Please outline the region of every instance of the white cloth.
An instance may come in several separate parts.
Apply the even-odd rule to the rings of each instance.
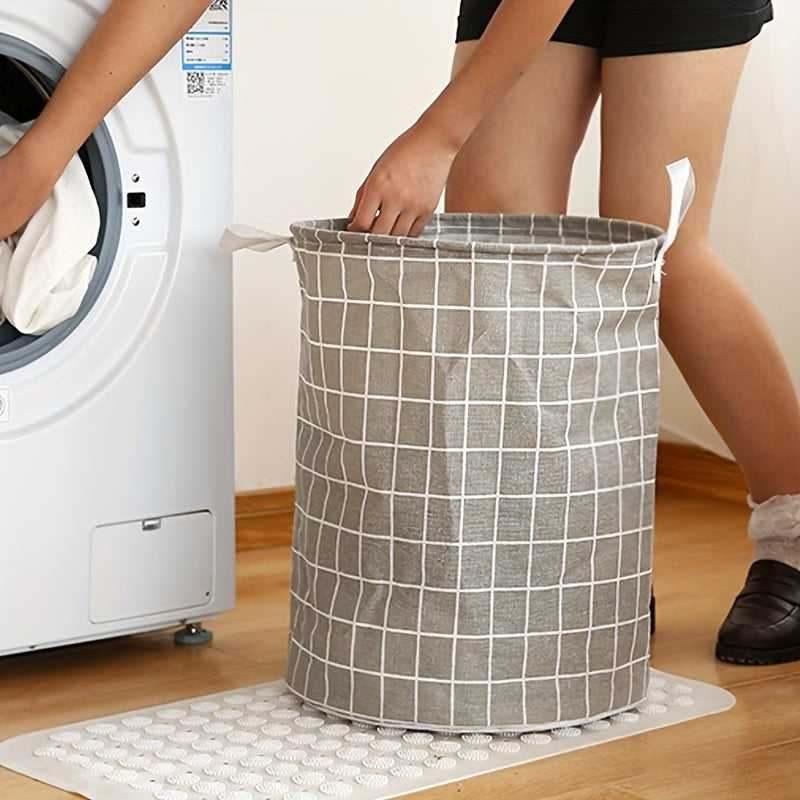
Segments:
[[[21,333],[39,335],[51,329],[76,313],[85,295],[97,264],[96,258],[88,253],[96,243],[100,226],[100,215],[95,196],[80,158],[75,155],[49,197],[24,228],[0,243],[0,325],[6,319]],[[0,155],[7,153],[26,131],[27,125],[0,125]]]

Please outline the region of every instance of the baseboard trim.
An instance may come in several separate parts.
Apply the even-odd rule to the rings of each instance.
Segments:
[[[242,492],[236,495],[235,511],[237,518],[257,516],[292,511],[294,507],[294,488],[289,486],[276,488]]]
[[[657,488],[672,489],[739,503],[743,503],[747,493],[747,488],[737,464],[697,447],[664,442],[658,445]],[[293,486],[239,493],[236,497],[237,550],[242,551],[287,546],[291,544],[295,497]]]
[[[737,503],[744,503],[748,493],[746,482],[736,462],[721,457],[695,446],[661,442],[658,449],[657,472],[657,488],[662,489],[673,489]]]
[[[236,526],[236,549],[240,551],[289,546],[291,542],[294,508],[294,487],[282,487],[278,488],[245,492],[237,494],[235,500]]]

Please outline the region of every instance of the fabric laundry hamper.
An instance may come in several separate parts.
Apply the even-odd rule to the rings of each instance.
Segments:
[[[562,216],[438,215],[418,240],[347,232],[344,219],[301,222],[290,227],[302,294],[296,493],[289,653],[286,679],[290,688],[311,705],[346,718],[384,725],[444,731],[533,730],[584,722],[630,708],[645,698],[648,673],[649,614],[658,396],[657,311],[661,262],[691,196],[691,170],[686,161],[671,166],[674,212],[668,233],[640,223]]]

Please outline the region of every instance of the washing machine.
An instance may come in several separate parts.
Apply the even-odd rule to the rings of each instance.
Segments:
[[[95,251],[99,265],[77,316],[38,337],[21,335],[6,322],[0,329],[0,655],[176,626],[195,626],[234,606],[234,528],[231,263],[217,243],[231,216],[231,9],[229,0],[216,0],[191,33],[112,111],[80,152],[101,209],[102,225]],[[0,112],[20,121],[35,118],[110,0],[27,0],[0,4]]]

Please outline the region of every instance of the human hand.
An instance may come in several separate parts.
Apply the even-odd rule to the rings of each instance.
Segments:
[[[53,189],[56,178],[42,170],[35,162],[28,162],[22,151],[14,147],[7,155],[0,157],[0,240],[4,240],[22,228],[43,204]]]
[[[377,161],[357,193],[347,229],[353,231],[416,237],[420,235],[435,209],[445,185],[457,149],[449,145],[433,132],[418,123],[395,140]]]

